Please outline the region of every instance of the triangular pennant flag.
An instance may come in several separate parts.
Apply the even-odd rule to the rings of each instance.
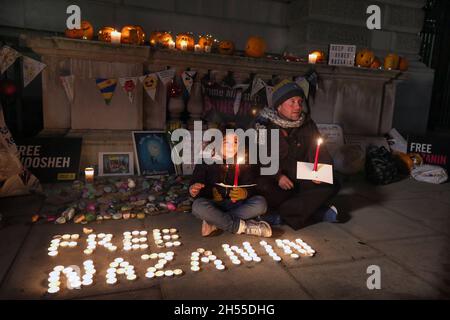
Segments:
[[[139,79],[143,85],[144,89],[151,98],[153,100],[155,100],[156,93],[158,82],[158,77],[156,73],[151,73],[153,74],[150,74],[139,77]]]
[[[137,82],[137,77],[129,77],[125,78],[119,78],[119,82],[122,88],[123,88],[129,99],[130,103],[133,103],[134,99],[136,86]]]
[[[45,64],[41,62],[25,56],[23,56],[23,74],[24,88],[47,66]]]
[[[0,74],[2,74],[15,62],[17,58],[21,56],[21,54],[15,50],[8,46],[3,46],[0,50]]]
[[[158,72],[156,73],[163,84],[165,86],[174,78],[175,74],[175,69],[169,69]]]
[[[117,83],[117,79],[113,79],[97,78],[95,81],[104,99],[106,104],[109,105],[112,99]]]
[[[262,89],[265,87],[265,83],[262,79],[258,78],[256,78],[253,80],[252,87],[250,97],[252,97]]]
[[[190,95],[190,94],[194,80],[195,74],[196,76],[196,71],[184,71],[181,76],[182,80],[188,94]]]
[[[298,77],[295,82],[299,85],[302,89],[305,95],[306,99],[308,99],[309,93],[309,89],[310,85],[308,81],[304,78],[302,77]]]
[[[237,89],[236,91],[236,95],[233,106],[233,111],[235,115],[239,112],[241,100],[242,100],[242,94],[243,90],[241,89]]]
[[[66,94],[68,99],[70,103],[72,103],[74,99],[74,83],[75,77],[74,75],[70,75],[68,76],[61,76],[60,78]]]
[[[272,101],[273,87],[266,84],[265,89],[266,89],[266,93],[267,101],[269,107],[272,107]]]

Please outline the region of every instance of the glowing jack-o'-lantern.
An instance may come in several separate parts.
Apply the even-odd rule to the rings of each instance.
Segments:
[[[98,40],[100,41],[107,42],[111,42],[111,32],[112,32],[116,30],[112,27],[102,27],[98,32]]]
[[[141,26],[137,26],[131,25],[127,25],[122,28],[121,33],[121,43],[126,44],[139,45],[143,45],[145,42],[145,33]]]
[[[219,53],[225,55],[232,55],[234,52],[235,47],[233,42],[229,40],[222,40],[224,41],[220,41],[218,48]]]
[[[181,33],[176,36],[176,48],[180,50],[193,50],[194,48],[195,43],[193,35],[190,33]]]
[[[151,46],[156,46],[158,44],[159,38],[164,33],[161,31],[152,31],[150,35],[149,42]]]
[[[390,53],[385,57],[384,64],[384,68],[387,70],[394,70],[398,69],[400,59],[398,55],[394,53]]]
[[[364,49],[360,51],[359,51],[356,56],[356,65],[362,67],[370,67],[373,62],[375,58],[374,52],[368,49]]]
[[[165,48],[169,48],[172,43],[174,43],[173,38],[170,32],[162,32],[158,37],[157,44],[160,45]]]
[[[210,35],[205,35],[207,36],[200,36],[199,41],[198,39],[198,44],[201,49],[204,50],[206,45],[207,46],[212,47],[214,38]]]
[[[325,61],[325,53],[321,51],[314,51],[309,54],[313,54],[317,57],[316,59],[316,63],[319,63]]]
[[[252,57],[259,58],[264,56],[266,49],[266,43],[264,39],[258,36],[253,36],[249,37],[246,44],[245,53],[247,56]]]
[[[81,21],[80,29],[66,29],[65,32],[65,36],[69,38],[75,39],[79,39],[92,40],[94,35],[94,29],[91,23],[85,20]]]

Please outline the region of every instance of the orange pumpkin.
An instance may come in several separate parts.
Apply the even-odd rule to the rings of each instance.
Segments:
[[[112,27],[102,27],[98,32],[98,40],[100,41],[107,42],[111,42],[111,32],[112,32],[116,30]]]
[[[145,34],[143,29],[139,26],[131,25],[127,25],[122,28],[121,33],[121,43],[125,44],[140,45],[144,44],[145,42]]]
[[[398,55],[394,53],[390,53],[385,57],[384,64],[384,68],[387,70],[394,70],[398,69],[399,63],[399,59],[400,59]]]
[[[163,47],[168,48],[171,42],[172,44],[173,42],[173,38],[170,32],[162,32],[162,33],[158,38],[157,44],[161,45]]]
[[[264,56],[267,47],[266,43],[264,39],[258,36],[253,36],[249,37],[246,44],[245,53],[247,56],[252,57],[259,58]]]
[[[198,44],[203,51],[206,45],[207,46],[212,47],[213,43],[213,37],[209,35],[205,35],[207,36],[200,36],[198,42]]]
[[[230,40],[222,40],[224,41],[220,41],[218,48],[219,53],[225,55],[232,55],[234,52],[235,48],[234,43]]]
[[[91,23],[85,20],[84,19],[81,23],[80,29],[66,29],[65,32],[65,36],[69,38],[75,39],[79,39],[92,40],[94,35],[94,29]]]
[[[368,49],[364,49],[360,51],[359,51],[356,56],[356,65],[362,67],[370,67],[373,62],[375,58],[374,52]]]
[[[326,61],[325,60],[325,56],[324,52],[320,51],[314,51],[309,54],[315,54],[317,58],[316,61],[317,63],[322,62]]]
[[[399,64],[399,70],[405,72],[403,71],[407,71],[409,66],[409,63],[407,59],[403,57],[400,57]]]
[[[195,41],[193,35],[190,33],[181,33],[176,36],[176,48],[180,50],[182,49],[182,44],[186,44],[187,48],[187,50],[194,50]]]
[[[381,62],[379,58],[377,57],[375,57],[371,65],[370,64],[370,68],[375,69],[380,69],[381,67]]]
[[[163,32],[159,31],[152,31],[150,35],[149,42],[151,46],[156,46],[158,43],[160,37],[162,36]]]

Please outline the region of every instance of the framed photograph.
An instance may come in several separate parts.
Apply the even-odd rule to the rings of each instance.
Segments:
[[[134,158],[132,152],[99,152],[99,176],[115,176],[130,175],[134,175]]]
[[[138,171],[139,175],[144,175],[148,176],[155,175],[164,175],[177,173],[171,157],[171,148],[165,131],[133,131],[132,133],[134,149],[136,154]]]

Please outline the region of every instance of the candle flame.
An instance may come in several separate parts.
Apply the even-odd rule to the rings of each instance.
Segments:
[[[317,140],[317,144],[320,145],[322,144],[323,140],[324,139],[320,138]]]

